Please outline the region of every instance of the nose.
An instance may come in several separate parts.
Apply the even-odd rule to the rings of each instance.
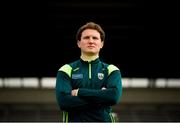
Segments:
[[[93,43],[94,39],[93,41],[93,37],[90,37],[89,39],[89,43]]]

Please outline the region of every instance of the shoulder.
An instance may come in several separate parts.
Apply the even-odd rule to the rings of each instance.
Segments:
[[[108,75],[109,75],[114,71],[119,71],[119,68],[116,66],[112,64],[109,64],[107,68],[108,70]]]
[[[79,60],[66,64],[64,64],[64,65],[60,67],[58,71],[60,71],[64,72],[69,76],[71,76],[71,72],[74,67],[76,67],[79,61]]]
[[[102,62],[103,66],[107,69],[108,73],[109,76],[113,71],[119,71],[119,68],[113,64],[109,64]]]

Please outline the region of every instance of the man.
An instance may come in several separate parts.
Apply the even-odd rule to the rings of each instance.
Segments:
[[[56,87],[56,95],[58,104],[60,108],[63,112],[63,122],[115,122],[112,112],[111,107],[119,102],[122,92],[122,86],[120,70],[116,66],[105,63],[101,61],[99,57],[99,53],[104,44],[105,34],[101,27],[97,24],[93,22],[89,22],[79,28],[76,36],[77,40],[77,45],[81,50],[81,54],[80,59],[69,64],[63,65],[59,70],[57,74]]]

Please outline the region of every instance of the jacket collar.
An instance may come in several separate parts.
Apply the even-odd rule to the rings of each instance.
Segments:
[[[84,61],[81,57],[80,60],[83,64],[84,63],[93,63],[91,64],[96,63],[98,63],[100,61],[99,57],[94,60],[88,61]]]

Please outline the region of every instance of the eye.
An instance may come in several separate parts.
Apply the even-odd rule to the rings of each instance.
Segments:
[[[85,36],[85,37],[82,38],[84,39],[90,39],[90,37],[89,36]]]
[[[98,37],[93,36],[92,38],[95,40],[98,40]]]

